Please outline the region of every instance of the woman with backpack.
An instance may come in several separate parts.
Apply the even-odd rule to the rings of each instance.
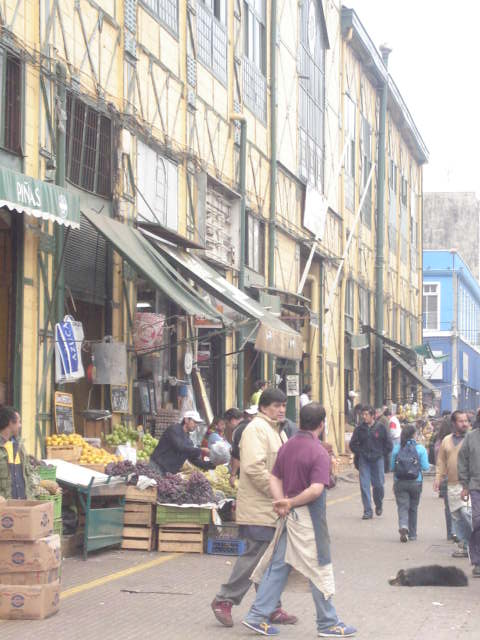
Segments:
[[[391,459],[391,469],[394,473],[394,492],[397,504],[399,524],[400,542],[415,541],[417,537],[417,515],[419,502],[422,489],[423,477],[422,471],[426,471],[430,468],[427,451],[424,446],[417,443],[415,439],[416,430],[415,425],[408,424],[403,428],[400,441],[393,449]]]

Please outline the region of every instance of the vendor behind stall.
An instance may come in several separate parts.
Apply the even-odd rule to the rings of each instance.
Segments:
[[[186,460],[203,469],[212,469],[216,467],[211,463],[201,459],[202,454],[208,455],[209,451],[208,447],[196,447],[193,443],[189,435],[196,429],[197,424],[203,422],[197,411],[187,411],[181,423],[176,424],[169,426],[162,436],[150,459],[150,464],[156,468],[161,474],[170,473],[174,474],[179,472]]]
[[[31,478],[31,469],[26,452],[20,441],[21,423],[20,415],[12,407],[2,406],[0,410],[0,496],[9,499],[33,499],[33,490]]]

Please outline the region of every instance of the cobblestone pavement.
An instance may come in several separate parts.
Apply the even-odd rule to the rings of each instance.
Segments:
[[[329,494],[329,520],[337,588],[335,603],[341,617],[358,628],[358,640],[449,640],[456,638],[479,640],[480,580],[471,579],[468,588],[392,588],[386,580],[401,568],[426,564],[457,565],[471,575],[468,560],[451,559],[452,544],[446,542],[442,502],[433,494],[431,478],[426,480],[420,507],[418,541],[401,544],[398,539],[395,504],[389,478],[387,482],[384,516],[368,521],[360,520],[362,511],[357,483],[342,483]],[[92,555],[86,563],[79,558],[66,559],[63,569],[63,589],[60,612],[50,619],[36,622],[0,622],[0,640],[160,640],[236,640],[256,637],[239,623],[252,601],[253,590],[234,611],[235,625],[231,630],[221,627],[211,614],[210,603],[221,582],[228,578],[234,559],[204,555],[171,555],[152,553],[110,551]],[[284,608],[300,617],[298,625],[281,628],[281,638],[292,640],[316,636],[312,601],[309,594],[285,593]],[[132,594],[122,590],[174,592],[178,594]]]

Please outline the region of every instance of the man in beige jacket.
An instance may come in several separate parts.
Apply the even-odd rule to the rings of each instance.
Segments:
[[[240,441],[240,479],[237,500],[236,519],[240,527],[240,536],[248,542],[245,553],[238,557],[228,582],[223,585],[211,605],[215,616],[220,623],[227,627],[233,627],[231,611],[233,605],[239,605],[251,585],[250,576],[273,538],[278,517],[273,508],[269,481],[278,451],[287,438],[286,434],[281,432],[278,419],[286,402],[286,397],[280,389],[267,388],[260,397],[258,414],[245,428]],[[276,624],[294,624],[298,619],[282,610],[280,604],[269,619]]]
[[[434,489],[438,490],[442,480],[446,477],[448,482],[448,499],[455,533],[459,541],[458,548],[452,553],[452,557],[468,557],[468,543],[472,530],[471,510],[468,504],[461,498],[462,488],[458,475],[458,456],[466,434],[470,427],[469,421],[466,413],[458,410],[452,413],[451,418],[453,432],[442,440],[437,458],[436,478],[434,484]]]

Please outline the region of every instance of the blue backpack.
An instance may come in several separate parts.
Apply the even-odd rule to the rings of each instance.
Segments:
[[[412,441],[408,441],[405,445],[401,447],[397,455],[394,465],[394,472],[397,479],[402,480],[416,480],[420,471],[420,462],[415,443]]]

